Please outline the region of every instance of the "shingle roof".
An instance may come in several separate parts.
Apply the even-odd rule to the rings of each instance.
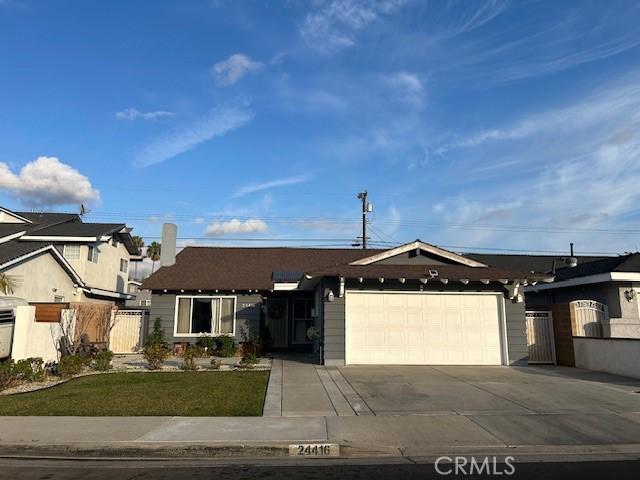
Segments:
[[[25,224],[7,223],[0,223],[0,238],[4,237],[24,231],[28,229]]]
[[[616,257],[609,257],[586,263],[579,264],[573,268],[563,268],[556,271],[556,281],[558,281],[585,276],[593,275],[612,272],[640,272],[640,253],[633,253]]]
[[[492,266],[527,271],[544,272],[546,273],[551,272],[554,260],[558,260],[560,257],[556,255],[529,255],[507,254],[464,253],[465,256]],[[578,260],[578,265],[585,263],[608,258],[614,258],[616,257],[593,256],[575,256]],[[557,261],[557,270],[561,263]]]
[[[48,225],[57,223],[62,222],[67,222],[76,220],[80,220],[79,214],[67,213],[59,213],[37,212],[18,212],[14,212],[14,213],[29,220],[35,224],[44,225]]]
[[[366,266],[349,266],[350,262],[379,253],[385,250],[374,249],[265,248],[193,247],[187,247],[178,254],[175,265],[161,268],[143,282],[142,288],[154,290],[195,290],[199,289],[210,290],[243,290],[248,289],[265,290],[273,288],[273,272],[304,272],[308,274],[320,276],[343,276],[353,278],[361,277],[374,278],[381,276],[392,278],[423,278],[429,269],[437,269],[442,278],[478,280],[483,279],[497,280],[501,279],[528,278],[534,280],[539,278],[526,271],[516,271],[512,269],[483,267],[470,267],[454,265],[436,265],[431,267],[423,265],[410,265],[406,266],[373,264]],[[549,275],[543,275],[538,279],[547,278]]]
[[[272,272],[277,271],[310,271],[346,263],[378,253],[382,250],[346,249],[287,248],[185,247],[177,256],[175,265],[161,268],[143,282],[142,288],[147,289],[193,290],[202,289],[257,289],[264,290],[272,288]]]
[[[69,222],[45,227],[30,231],[28,235],[35,236],[59,236],[82,237],[98,237],[111,234],[125,228],[125,224],[90,223]]]
[[[0,244],[0,266],[10,261],[50,245],[48,242],[21,242],[14,240]]]

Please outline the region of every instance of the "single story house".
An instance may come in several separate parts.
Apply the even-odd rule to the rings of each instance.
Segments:
[[[511,365],[526,364],[528,356],[522,287],[554,280],[551,275],[492,266],[418,240],[391,249],[269,248],[186,247],[176,257],[174,248],[176,227],[163,229],[161,268],[143,282],[142,288],[152,291],[150,325],[158,318],[171,342],[195,342],[200,335],[231,335],[241,342],[260,336],[268,338],[272,348],[295,350],[318,348],[319,361],[327,365],[362,364],[394,364]]]

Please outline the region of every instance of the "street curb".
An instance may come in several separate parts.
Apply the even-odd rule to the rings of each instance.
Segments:
[[[204,458],[223,457],[227,458],[242,457],[282,457],[290,455],[288,445],[148,445],[133,445],[129,444],[115,445],[91,445],[87,444],[77,445],[62,444],[42,445],[10,444],[12,445],[0,445],[0,458],[23,458],[27,457],[52,458],[68,457],[101,458]]]

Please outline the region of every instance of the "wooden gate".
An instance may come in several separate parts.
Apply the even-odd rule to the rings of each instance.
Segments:
[[[138,352],[142,348],[144,319],[145,312],[142,310],[123,310],[115,312],[114,324],[110,334],[110,350],[117,354],[121,354]]]
[[[570,303],[572,330],[573,336],[586,337],[602,338],[603,334],[603,323],[607,323],[609,319],[608,307],[604,304],[596,301],[586,300],[578,300]]]
[[[556,358],[553,319],[551,311],[526,311],[526,318],[527,341],[529,356],[529,364],[556,364]]]

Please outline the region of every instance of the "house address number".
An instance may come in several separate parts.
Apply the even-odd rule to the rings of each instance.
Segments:
[[[339,445],[335,444],[293,444],[289,446],[289,455],[291,456],[320,457],[339,456]]]

